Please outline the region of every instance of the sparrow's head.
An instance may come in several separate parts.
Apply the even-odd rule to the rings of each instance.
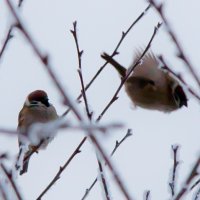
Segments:
[[[41,103],[47,107],[51,106],[50,105],[48,97],[46,92],[42,90],[38,90],[34,91],[27,96],[25,104],[28,106],[33,105],[31,106],[38,105],[40,103]]]
[[[187,108],[187,98],[185,93],[180,85],[179,85],[175,87],[174,92],[174,97],[175,101],[178,105],[179,107],[186,106]]]

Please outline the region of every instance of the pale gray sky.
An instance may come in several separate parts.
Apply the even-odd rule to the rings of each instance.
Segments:
[[[111,133],[109,137],[100,138],[108,153],[112,151],[116,140],[120,139],[125,135],[127,128],[133,128],[133,135],[118,150],[113,159],[116,168],[132,196],[136,199],[142,199],[144,190],[151,190],[152,199],[169,199],[170,194],[168,186],[169,172],[173,164],[171,149],[171,144],[181,144],[180,155],[181,164],[179,170],[177,184],[179,189],[200,152],[199,139],[199,120],[200,110],[199,103],[189,95],[188,107],[169,114],[145,110],[140,108],[134,109],[123,88],[117,100],[103,117],[102,122],[122,122],[126,125],[124,129]],[[43,0],[25,0],[20,13],[31,35],[44,52],[48,53],[55,72],[59,79],[75,100],[80,91],[80,83],[77,71],[77,57],[74,40],[70,32],[73,23],[76,19],[78,23],[78,37],[80,46],[84,51],[82,59],[85,82],[89,81],[94,74],[104,62],[99,55],[104,51],[111,53],[114,49],[121,36],[121,32],[126,30],[129,26],[147,6],[147,2],[140,0],[127,0],[123,1],[115,0],[87,0],[83,1],[77,0],[71,1],[59,0],[55,1]],[[48,92],[50,100],[55,106],[60,115],[66,109],[62,104],[59,94],[49,78],[44,68],[20,32],[16,31],[13,38],[0,62],[0,91],[1,95],[0,114],[0,127],[16,129],[17,123],[17,117],[27,94],[36,89],[43,89]],[[27,200],[34,200],[41,192],[57,172],[59,166],[63,164],[71,154],[84,136],[82,132],[77,134],[70,131],[61,131],[47,149],[32,157],[28,172],[25,176],[18,177],[17,181],[22,193]],[[98,169],[94,149],[88,141],[82,149],[82,153],[77,156],[63,174],[60,179],[44,197],[43,200],[68,199],[79,200],[97,173]],[[167,0],[165,4],[165,12],[182,46],[199,74],[200,30],[198,20],[200,19],[199,2],[194,0],[184,2],[180,0],[175,1]],[[145,46],[151,37],[154,27],[160,20],[153,7],[140,22],[136,25],[120,47],[117,60],[125,66],[130,66],[135,48]],[[108,65],[89,90],[88,95],[90,107],[94,112],[95,119],[111,98],[120,83],[120,79],[114,69]],[[176,71],[182,73],[184,77],[194,88],[198,89],[192,80],[185,66],[176,56],[176,49],[167,34],[163,25],[153,43],[152,50],[157,54],[163,54]],[[0,40],[2,44],[12,18],[10,17],[4,1],[0,1]],[[8,151],[14,159],[18,151],[17,137],[11,137],[3,135],[0,139],[0,152]],[[108,172],[111,197],[116,200],[123,200],[124,198],[119,192],[118,188],[114,183]],[[88,200],[102,200],[102,191],[98,183],[89,195]]]

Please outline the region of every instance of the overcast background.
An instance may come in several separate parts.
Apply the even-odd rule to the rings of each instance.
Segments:
[[[170,171],[173,163],[171,149],[171,144],[179,144],[181,165],[178,171],[177,190],[182,186],[182,184],[200,152],[199,120],[200,112],[199,103],[188,94],[188,108],[184,108],[170,114],[147,110],[139,108],[135,109],[122,88],[119,99],[113,104],[103,118],[101,122],[122,122],[126,128],[111,133],[109,137],[100,138],[108,153],[112,151],[116,140],[120,139],[126,134],[127,128],[132,128],[133,136],[127,139],[117,151],[113,159],[115,166],[131,195],[136,199],[142,199],[145,190],[150,190],[153,200],[169,199],[170,195],[168,184]],[[74,40],[70,31],[73,21],[78,20],[78,36],[80,48],[84,50],[82,61],[84,77],[86,84],[104,62],[99,55],[103,52],[112,53],[122,34],[148,5],[144,0],[126,0],[122,1],[116,0],[75,0],[71,1],[61,0],[25,0],[20,13],[28,29],[35,41],[43,51],[48,53],[55,72],[65,88],[74,99],[80,94],[80,83],[77,71],[77,57]],[[36,89],[42,89],[48,92],[50,100],[55,106],[59,114],[63,113],[66,108],[62,104],[59,94],[43,66],[33,52],[30,46],[19,31],[14,31],[14,36],[0,62],[0,128],[16,129],[18,114],[28,93]],[[21,192],[26,200],[34,200],[38,196],[75,149],[84,136],[83,132],[61,131],[45,151],[41,151],[38,155],[34,155],[31,159],[28,174],[18,177],[17,181]],[[81,153],[75,157],[58,181],[44,197],[43,200],[67,199],[79,200],[82,196],[97,174],[98,170],[94,149],[88,140],[81,149]],[[165,12],[180,42],[191,62],[196,68],[197,73],[200,74],[199,63],[200,42],[199,11],[200,5],[199,1],[167,0],[165,4]],[[125,66],[129,66],[136,48],[145,46],[151,37],[154,26],[161,21],[153,7],[133,29],[122,44],[119,50],[120,54],[115,58]],[[94,112],[94,119],[98,116],[112,96],[120,83],[118,75],[112,67],[108,65],[88,91],[89,106]],[[165,56],[175,71],[180,72],[192,87],[197,89],[185,66],[176,56],[176,49],[167,34],[163,25],[150,48],[157,54],[161,54]],[[0,135],[0,152],[9,152],[13,161],[18,152],[17,136]],[[0,41],[2,45],[12,19],[9,14],[4,0],[0,2]],[[119,192],[118,188],[114,183],[112,177],[107,172],[111,196],[116,200],[123,200],[124,198]],[[101,187],[98,183],[90,194],[87,200],[103,200]],[[70,115],[66,118],[73,122],[74,118]],[[79,108],[84,110],[83,105]],[[185,199],[190,199],[190,195]]]

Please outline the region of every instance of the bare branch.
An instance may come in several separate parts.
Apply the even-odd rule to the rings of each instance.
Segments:
[[[196,186],[200,184],[200,179],[199,179],[191,186],[190,190],[193,190]]]
[[[12,187],[16,195],[18,200],[22,200],[23,199],[19,191],[19,190],[16,185],[12,177],[11,172],[10,174],[3,163],[1,163],[1,167],[7,177],[7,178],[11,184]]]
[[[141,20],[143,16],[147,13],[151,6],[149,4],[147,7],[138,17],[130,26],[125,32],[123,30],[122,35],[113,52],[111,55],[111,57],[112,57],[118,54],[118,52],[117,52],[121,44],[124,40],[125,38],[134,26]],[[99,69],[88,84],[86,85],[85,90],[86,92],[87,90],[93,83],[96,79],[106,66],[109,63],[105,62]],[[71,110],[70,108],[64,112],[62,116],[66,116],[70,111]],[[82,97],[82,92],[77,98],[77,102],[80,102],[80,100]]]
[[[86,94],[85,89],[83,77],[82,72],[82,64],[81,59],[83,54],[83,50],[80,50],[77,36],[77,23],[76,20],[73,24],[73,30],[71,30],[71,32],[74,38],[76,46],[78,58],[78,66],[79,64],[78,72],[81,83],[81,93],[83,97],[85,105],[86,112],[89,120],[91,120],[92,116],[92,112],[89,111],[89,108]]]
[[[145,49],[141,55],[135,63],[130,69],[124,78],[122,79],[120,84],[118,88],[110,101],[106,106],[97,119],[96,122],[100,121],[100,120],[105,113],[108,109],[118,98],[119,97],[117,97],[120,91],[124,84],[135,68],[136,67],[139,65],[141,60],[149,49],[154,38],[157,32],[161,25],[159,22],[156,27],[155,27],[152,35],[150,40]]]
[[[179,161],[177,160],[177,156],[179,148],[178,144],[177,146],[172,145],[172,148],[171,146],[173,153],[173,162],[174,160],[173,164],[173,168],[171,182],[169,182],[169,184],[171,191],[171,196],[174,197],[175,193],[176,176],[177,171],[176,171],[179,164]]]
[[[150,198],[150,191],[149,190],[145,192],[144,196],[144,200],[149,200]]]
[[[15,26],[13,25],[12,24],[8,31],[7,36],[6,34],[5,40],[0,51],[0,61],[6,49],[6,47],[7,47],[10,40],[10,39],[14,38],[13,37],[12,33]],[[19,9],[21,7],[23,2],[25,1],[23,0],[19,0],[18,5]]]
[[[18,7],[21,7],[23,2],[25,1],[23,0],[19,0],[18,5]]]
[[[116,151],[120,146],[128,137],[132,135],[132,130],[130,129],[129,128],[126,134],[119,142],[117,141],[116,140],[115,146],[113,150],[110,155],[112,157],[115,153]],[[87,196],[88,196],[90,192],[93,188],[97,182],[98,178],[96,177],[94,181],[92,183],[88,189],[87,188],[84,195],[81,199],[81,200],[85,200]],[[106,163],[105,164],[106,166]]]
[[[154,1],[156,0],[148,0],[151,5],[156,9],[162,19],[164,23],[167,28],[168,32],[178,51],[178,56],[186,65],[189,71],[200,88],[200,80],[196,73],[194,69],[195,69],[190,62],[186,56],[185,53],[182,48],[180,44],[180,43],[175,35],[174,31],[173,31],[171,26],[164,14],[163,9],[163,4],[158,4]]]
[[[194,166],[185,182],[183,186],[180,190],[176,197],[175,196],[174,200],[180,200],[189,189],[189,186],[193,179],[197,177],[195,176],[198,176],[198,169],[200,165],[200,156],[199,156]]]
[[[126,189],[124,185],[119,177],[119,176],[116,172],[113,166],[113,165],[106,154],[104,150],[97,139],[93,134],[90,134],[90,138],[93,143],[96,147],[100,153],[102,157],[105,161],[112,174],[115,181],[119,187],[122,193],[123,193],[127,200],[131,200],[132,199],[130,195]]]
[[[199,101],[200,101],[200,96],[188,85],[181,75],[174,72],[169,66],[166,62],[164,58],[162,57],[164,56],[160,56],[158,57],[161,62],[164,66],[163,65],[163,69],[166,69],[168,71],[174,76],[185,86],[189,93]]]
[[[15,136],[19,133],[15,130],[10,130],[8,129],[0,128],[0,133],[2,133],[10,135],[15,135]]]
[[[112,151],[110,156],[113,156],[115,152],[119,147],[128,137],[132,136],[132,129],[128,129],[128,130],[125,136],[119,141],[117,140],[115,144],[115,146],[113,150],[114,151]]]
[[[60,177],[60,176],[63,172],[67,166],[68,166],[71,161],[77,154],[81,152],[80,149],[85,142],[87,138],[88,137],[84,137],[73,153],[69,158],[65,164],[61,167],[60,168],[56,175],[55,176],[52,180],[48,185],[38,197],[36,200],[41,200],[41,199],[54,184]]]
[[[200,188],[199,188],[196,193],[194,199],[195,200],[199,200],[200,198]]]
[[[104,175],[104,172],[103,167],[99,158],[98,157],[97,155],[99,169],[101,180],[105,193],[105,196],[107,200],[110,200],[110,196],[109,191],[107,185],[107,181]]]
[[[3,54],[4,53],[7,46],[11,38],[13,38],[13,35],[11,34],[14,27],[12,26],[11,25],[10,29],[9,29],[4,42],[0,52],[0,60],[2,58]]]

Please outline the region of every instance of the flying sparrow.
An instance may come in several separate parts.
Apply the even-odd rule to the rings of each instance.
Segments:
[[[170,112],[178,109],[183,106],[187,106],[187,98],[185,93],[182,87],[178,81],[169,73],[160,68],[159,63],[155,55],[151,52],[146,54],[143,58],[140,65],[136,66],[132,73],[126,81],[124,85],[127,93],[130,98],[135,105],[144,108],[148,109],[161,111],[166,112]],[[126,76],[128,69],[125,68],[110,56],[105,53],[100,56],[113,66],[117,70],[119,74],[122,79]],[[137,52],[134,58],[132,67],[139,58],[141,54],[140,52]]]

